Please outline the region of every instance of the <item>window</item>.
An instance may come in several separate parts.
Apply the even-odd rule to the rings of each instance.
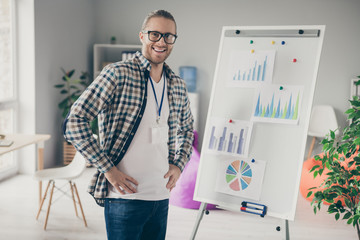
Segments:
[[[0,133],[5,135],[14,132],[16,127],[16,105],[17,101],[16,96],[16,82],[14,74],[15,66],[14,39],[14,0],[0,0]],[[7,154],[0,156],[0,178],[2,178],[5,172],[15,168],[16,166],[13,154]]]

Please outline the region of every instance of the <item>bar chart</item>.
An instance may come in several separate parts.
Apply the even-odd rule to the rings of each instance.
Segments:
[[[247,69],[243,69],[239,68],[235,74],[234,72],[233,79],[234,81],[238,80],[239,81],[260,81],[264,82],[265,78],[267,62],[267,56],[266,56],[264,61],[263,62],[258,64],[257,60],[254,62],[252,66],[251,66]]]
[[[253,53],[246,51],[241,51],[237,52],[232,52],[230,59],[228,79],[229,79],[231,85],[247,85],[251,84],[272,83],[272,78],[274,65],[275,55],[276,51],[257,51]]]
[[[248,152],[249,141],[251,134],[252,125],[248,122],[238,121],[234,121],[231,123],[225,123],[224,125],[225,120],[223,120],[223,124],[213,121],[210,127],[210,135],[208,140],[207,149],[212,152],[236,155],[246,156]]]

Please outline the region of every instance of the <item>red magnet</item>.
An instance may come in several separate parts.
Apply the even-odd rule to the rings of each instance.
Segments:
[[[295,57],[293,60],[294,63],[298,61],[297,60]]]
[[[229,123],[232,123],[234,121],[231,119],[230,118]]]

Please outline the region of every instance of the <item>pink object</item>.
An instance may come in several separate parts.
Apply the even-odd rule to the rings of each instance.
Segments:
[[[194,132],[193,152],[190,160],[185,167],[179,179],[176,184],[176,187],[171,191],[171,195],[169,200],[170,204],[176,206],[184,208],[195,209],[199,209],[201,202],[195,201],[193,199],[197,174],[199,163],[200,158],[200,154],[197,149],[197,141],[198,137],[197,132]],[[208,204],[206,209],[215,209],[215,205]]]

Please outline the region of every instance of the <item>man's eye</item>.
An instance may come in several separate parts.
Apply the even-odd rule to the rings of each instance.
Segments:
[[[156,32],[152,32],[151,34],[153,37],[157,37],[156,38],[160,36],[160,34]]]

